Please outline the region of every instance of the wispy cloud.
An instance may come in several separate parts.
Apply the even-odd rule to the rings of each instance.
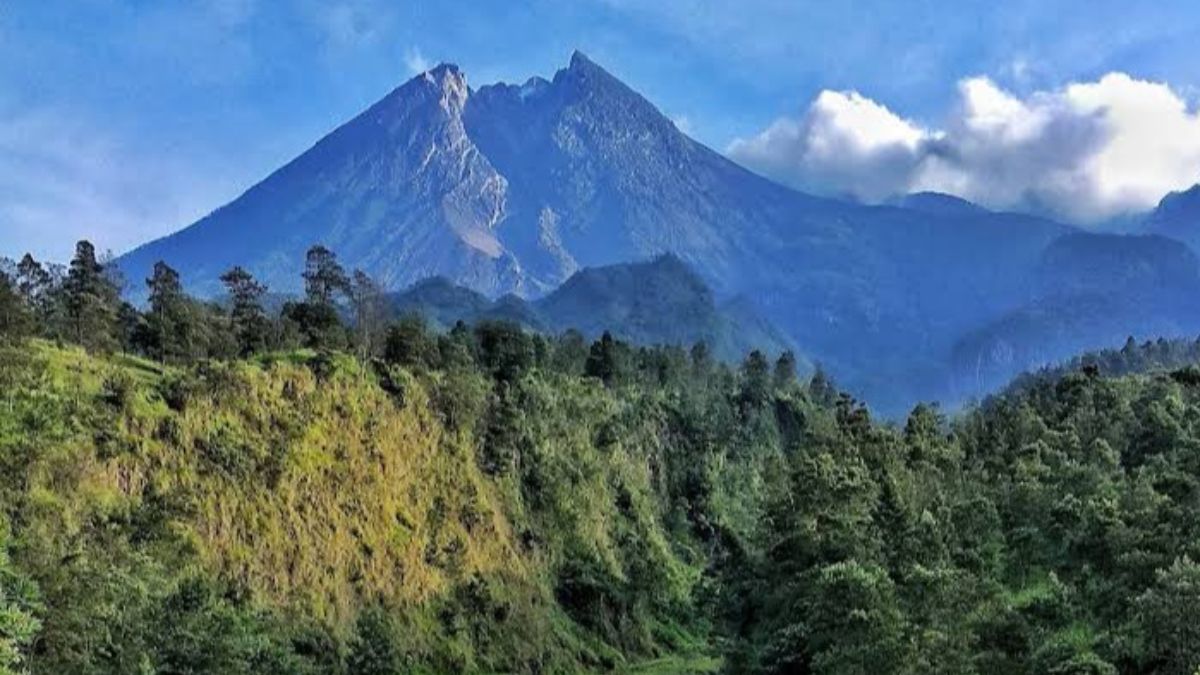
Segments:
[[[1019,98],[985,77],[960,81],[958,100],[943,129],[926,128],[855,92],[822,92],[800,117],[779,119],[753,137],[735,140],[727,151],[735,159],[767,175],[801,188],[826,193],[853,194],[869,202],[920,189],[952,193],[993,208],[1039,211],[1085,223],[1153,207],[1162,196],[1200,181],[1200,113],[1190,110],[1182,96],[1166,84],[1136,79],[1123,73],[1112,73],[1092,82],[1081,82]]]
[[[328,0],[319,2],[308,2],[305,7],[310,20],[323,34],[326,48],[337,51],[358,49],[376,45],[388,35],[394,26],[396,16],[394,4],[375,0]]]
[[[419,48],[415,46],[410,46],[406,52],[404,58],[406,67],[410,74],[414,75],[422,73],[430,69],[432,66],[431,62],[423,55]]]

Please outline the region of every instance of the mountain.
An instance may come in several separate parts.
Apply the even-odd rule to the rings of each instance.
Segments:
[[[1178,241],[1155,235],[1132,236],[1078,233],[1062,237],[1046,248],[1033,276],[1037,288],[1031,302],[964,336],[953,349],[959,395],[981,395],[1021,372],[1052,365],[1087,349],[1124,343],[1129,336],[1158,337],[1193,336],[1200,332],[1200,314],[1196,305],[1200,294],[1200,260],[1192,250]]]
[[[419,314],[439,328],[448,328],[458,321],[469,323],[491,320],[506,320],[515,322],[533,330],[546,330],[547,326],[528,302],[518,297],[507,295],[494,302],[479,292],[457,285],[444,277],[435,277],[416,283],[407,290],[391,295],[390,304],[396,314]]]
[[[558,332],[574,329],[593,339],[607,330],[621,338],[640,345],[673,344],[688,346],[703,340],[718,357],[735,362],[756,347],[773,356],[795,347],[789,339],[762,317],[747,298],[735,298],[719,304],[705,281],[678,258],[668,254],[646,262],[617,264],[580,270],[549,295],[531,302],[510,294],[493,301],[480,293],[453,284],[444,278],[427,279],[392,297],[392,305],[398,313],[417,312],[444,328],[460,320],[470,323],[487,320],[510,320],[535,330]]]
[[[434,276],[494,299],[508,294],[531,301],[545,297],[582,269],[641,261],[669,252],[700,275],[719,306],[736,297],[751,299],[757,311],[849,388],[886,413],[901,413],[916,400],[943,397],[954,385],[952,354],[963,337],[1029,305],[1038,296],[1034,276],[1048,245],[1076,229],[1049,220],[1010,213],[993,213],[945,195],[915,195],[895,205],[871,206],[805,195],[752,173],[683,134],[647,100],[578,51],[552,78],[471,88],[461,70],[446,63],[411,79],[232,202],[178,233],[142,246],[119,259],[128,279],[145,278],[156,259],[175,265],[192,291],[214,294],[219,273],[235,263],[245,266],[277,291],[296,291],[305,248],[319,242],[337,252],[345,266],[365,270],[393,292]],[[579,316],[606,316],[583,308]]]
[[[1143,228],[1144,232],[1164,235],[1185,242],[1196,251],[1200,251],[1200,183],[1186,190],[1170,193],[1163,198],[1154,211],[1147,216]]]
[[[781,199],[792,209],[807,198],[753,175],[683,135],[647,101],[578,52],[551,82],[536,77],[521,86],[498,84],[472,91],[458,67],[444,64],[409,81],[235,200],[184,230],[129,252],[120,263],[136,279],[158,259],[171,261],[198,292],[213,292],[218,274],[234,263],[245,265],[274,289],[296,289],[302,252],[315,241],[327,245],[351,266],[363,268],[393,290],[432,276],[444,276],[492,296],[510,292],[531,298],[549,292],[579,268],[639,259],[672,251],[724,285],[736,284],[762,238],[750,235],[764,223],[777,222]]]
[[[949,215],[977,215],[988,212],[985,208],[974,203],[956,196],[937,192],[918,192],[908,194],[890,201],[891,205],[932,214]]]

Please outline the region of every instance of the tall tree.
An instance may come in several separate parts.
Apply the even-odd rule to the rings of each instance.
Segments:
[[[360,357],[365,358],[376,355],[382,346],[383,340],[383,328],[387,318],[387,303],[382,288],[366,273],[361,270],[355,270],[350,286],[350,297],[355,316],[354,335]]]
[[[765,405],[771,394],[771,374],[769,362],[764,354],[758,350],[754,350],[744,359],[741,370],[742,375],[741,398],[743,405],[755,408]]]
[[[600,338],[591,345],[585,366],[585,374],[599,379],[606,385],[611,386],[617,381],[621,373],[621,367],[618,343],[609,332],[605,331]]]
[[[338,262],[335,254],[322,245],[314,245],[306,252],[306,264],[303,276],[307,301],[311,304],[328,306],[333,304],[335,295],[339,293],[345,294],[349,291],[351,283],[343,268]]]
[[[1191,674],[1200,664],[1200,625],[1196,621],[1197,609],[1200,604],[1200,566],[1185,556],[1176,560],[1169,568],[1157,570],[1155,584],[1137,599],[1136,606],[1146,637],[1147,658],[1155,672],[1173,673],[1183,675]]]
[[[341,348],[345,346],[348,337],[335,303],[335,298],[337,294],[347,295],[350,288],[350,282],[333,252],[322,246],[316,245],[307,250],[304,277],[306,298],[304,302],[286,303],[283,312],[285,327],[293,326],[300,335],[305,346],[316,349]]]
[[[21,337],[29,330],[29,312],[21,298],[7,274],[0,272],[0,341]]]
[[[119,346],[117,335],[117,316],[120,304],[118,287],[114,279],[97,258],[95,248],[90,242],[84,240],[77,243],[75,255],[71,261],[68,274],[62,288],[67,327],[67,337],[86,348],[101,351],[112,351]]]
[[[244,356],[260,351],[268,345],[270,333],[270,323],[262,305],[262,299],[268,288],[257,282],[249,272],[240,266],[236,266],[219,277],[230,295],[231,303],[230,314],[240,353]]]
[[[48,337],[67,337],[66,333],[63,301],[60,279],[61,275],[57,276],[27,252],[17,265],[14,286],[29,312],[33,332]]]
[[[776,361],[773,374],[775,388],[782,389],[788,387],[795,383],[797,379],[797,366],[795,354],[790,350],[785,350]]]
[[[151,277],[146,282],[149,292],[150,309],[147,317],[152,343],[151,353],[161,361],[186,361],[196,355],[196,318],[192,314],[191,302],[184,293],[179,274],[162,260],[154,265]]]
[[[31,254],[26,253],[17,266],[16,286],[17,290],[27,306],[36,312],[39,306],[46,302],[53,286],[52,277],[41,264],[33,258]]]
[[[389,326],[384,342],[384,358],[389,362],[411,367],[433,367],[437,360],[437,346],[422,314],[405,314]]]
[[[831,405],[837,398],[837,388],[820,365],[818,365],[809,382],[808,387],[809,396],[815,401],[824,405]]]

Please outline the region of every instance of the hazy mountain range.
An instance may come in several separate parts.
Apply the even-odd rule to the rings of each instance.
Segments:
[[[444,330],[460,320],[469,323],[487,320],[511,320],[534,330],[558,333],[574,328],[591,340],[610,330],[617,337],[639,344],[691,345],[704,341],[715,356],[733,362],[755,348],[774,354],[796,349],[790,339],[759,314],[750,300],[739,296],[718,303],[711,290],[695,272],[676,257],[668,254],[645,263],[627,263],[583,269],[549,294],[531,302],[511,293],[494,300],[442,277],[429,278],[392,297],[392,306],[398,314],[417,312]]]
[[[143,246],[119,259],[129,279],[142,279],[159,258],[175,266],[194,292],[216,293],[218,275],[233,264],[243,264],[278,292],[298,290],[304,249],[319,242],[336,251],[347,267],[361,268],[395,292],[435,276],[445,281],[419,286],[405,294],[465,298],[446,289],[453,284],[469,290],[483,312],[523,311],[527,323],[557,330],[575,323],[588,330],[620,321],[631,336],[662,341],[675,318],[693,310],[663,313],[667,300],[702,297],[704,320],[677,336],[721,335],[726,352],[762,341],[769,350],[791,345],[884,412],[899,412],[919,399],[959,400],[985,392],[1016,371],[1134,336],[1200,332],[1198,262],[1183,241],[1200,242],[1191,214],[1199,212],[1197,190],[1171,197],[1146,222],[1155,237],[1096,235],[1038,217],[989,211],[945,194],[912,195],[878,207],[805,195],[753,174],[683,134],[655,106],[578,52],[553,78],[471,88],[459,68],[444,64],[409,81],[229,204],[181,231]],[[630,283],[635,274],[618,266],[673,255],[664,275],[675,280],[684,264],[702,279],[703,292],[662,293],[657,283]],[[612,265],[600,281],[580,269]]]

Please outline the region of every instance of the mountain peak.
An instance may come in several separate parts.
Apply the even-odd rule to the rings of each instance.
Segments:
[[[1186,189],[1169,193],[1160,200],[1159,208],[1168,207],[1173,204],[1195,203],[1200,201],[1200,184],[1196,184]]]
[[[618,79],[579,50],[575,50],[572,54],[567,68],[560,70],[555,78],[556,82],[564,75],[571,79],[583,82],[596,82],[608,80],[619,83]]]
[[[443,62],[419,76],[440,90],[443,108],[461,110],[469,93],[469,89],[465,75],[456,64]]]
[[[424,74],[434,79],[440,80],[449,77],[462,77],[462,70],[455,64],[446,62],[442,62],[427,71]]]
[[[577,49],[572,52],[568,67],[571,69],[580,69],[590,67],[596,67],[596,64],[592,61],[580,50]]]

